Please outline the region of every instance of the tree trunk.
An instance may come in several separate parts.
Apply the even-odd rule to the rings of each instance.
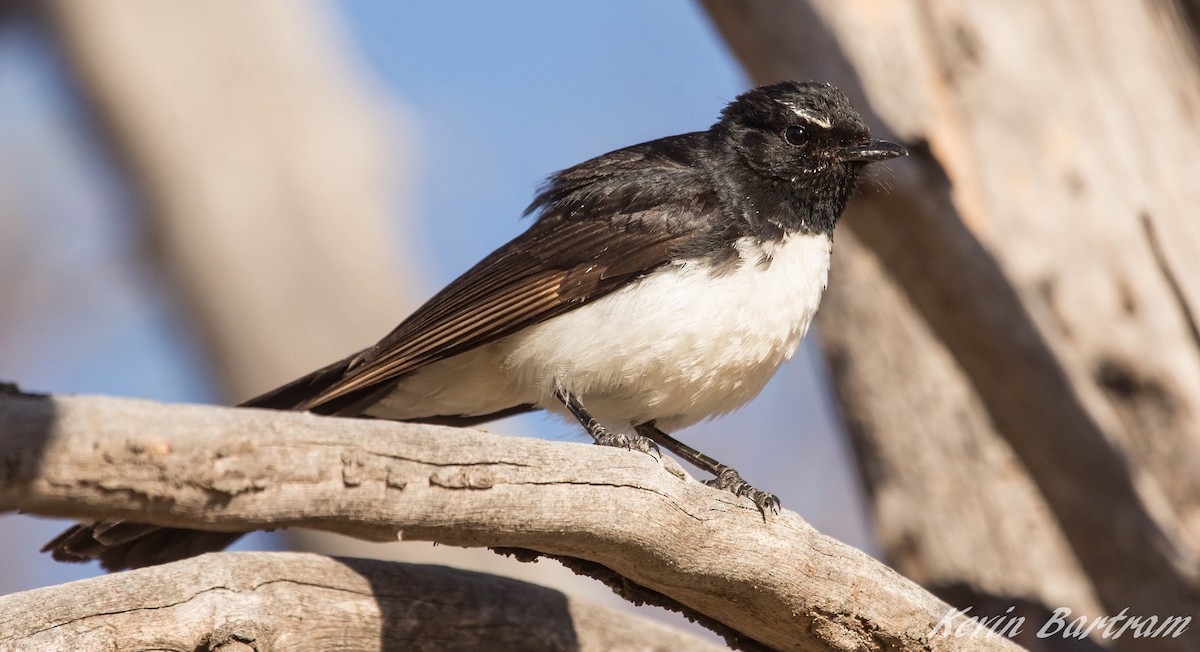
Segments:
[[[843,411],[854,438],[887,555],[901,571],[979,606],[977,595],[1093,610],[1088,581],[1107,614],[1131,611],[1162,616],[1197,614],[1196,556],[1200,487],[1200,348],[1192,307],[1200,297],[1200,259],[1185,254],[1200,244],[1196,115],[1200,100],[1191,32],[1173,3],[915,2],[712,2],[705,3],[714,21],[758,83],[795,77],[827,80],[847,91],[879,132],[895,134],[914,154],[849,211],[846,226],[863,246],[840,234],[829,293],[819,318]],[[1195,647],[1180,641],[1150,643],[1158,649]],[[1140,642],[1126,637],[1117,643],[1134,650]]]
[[[146,223],[154,244],[153,266],[161,268],[175,281],[192,320],[199,325],[231,400],[243,400],[373,343],[403,316],[412,269],[402,276],[397,265],[412,258],[399,255],[395,205],[402,194],[390,155],[398,135],[387,126],[363,80],[354,73],[325,9],[315,3],[272,0],[230,5],[133,0],[112,4],[64,1],[49,2],[45,15],[67,54],[70,65],[146,204]]]

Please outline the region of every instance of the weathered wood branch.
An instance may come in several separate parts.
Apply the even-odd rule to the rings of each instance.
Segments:
[[[949,606],[863,553],[819,534],[793,512],[763,519],[751,503],[670,472],[651,456],[606,448],[498,436],[475,430],[318,417],[308,414],[156,403],[97,397],[39,397],[0,393],[0,509],[79,518],[118,517],[158,524],[232,531],[297,526],[325,529],[372,540],[417,539],[461,546],[521,548],[571,560],[645,591],[696,616],[710,619],[753,642],[779,649],[1016,649],[1005,639],[979,637],[930,637]]]
[[[301,650],[337,651],[483,649],[494,650],[718,650],[712,644],[647,619],[579,601],[554,590],[506,578],[448,568],[353,559],[337,559],[302,553],[219,553],[157,567],[101,577],[0,597],[0,650],[109,650],[113,652],[158,649],[210,652]]]

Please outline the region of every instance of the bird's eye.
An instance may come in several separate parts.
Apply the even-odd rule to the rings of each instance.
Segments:
[[[796,146],[802,145],[805,143],[806,133],[804,126],[793,125],[786,128],[783,135],[785,140],[790,144]]]

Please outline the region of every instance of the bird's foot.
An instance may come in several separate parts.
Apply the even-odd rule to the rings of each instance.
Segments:
[[[656,444],[644,436],[612,432],[597,424],[588,430],[597,445],[617,447],[642,452],[661,459],[661,454]]]
[[[716,477],[703,483],[709,486],[728,491],[740,497],[749,498],[757,507],[765,520],[768,509],[773,514],[779,514],[780,502],[776,495],[758,490],[742,479],[739,473],[735,469],[721,464],[717,471]]]
[[[578,398],[569,392],[556,380],[554,386],[554,395],[579,422],[598,445],[610,446],[643,452],[661,460],[661,455],[656,444],[646,437],[639,434],[631,435],[611,432],[589,413]]]

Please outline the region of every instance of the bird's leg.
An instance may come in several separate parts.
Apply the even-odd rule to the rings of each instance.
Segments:
[[[777,514],[780,507],[780,501],[775,495],[758,490],[742,479],[736,470],[679,441],[657,428],[653,421],[635,426],[637,433],[674,453],[691,464],[712,473],[716,478],[704,482],[708,486],[729,491],[736,495],[749,498],[758,508],[765,520],[767,510]]]
[[[659,451],[652,441],[643,436],[611,432],[606,428],[588,412],[577,397],[569,392],[556,380],[554,388],[554,395],[556,399],[563,403],[571,414],[576,418],[598,445],[611,446],[644,452],[655,456],[659,456]]]

